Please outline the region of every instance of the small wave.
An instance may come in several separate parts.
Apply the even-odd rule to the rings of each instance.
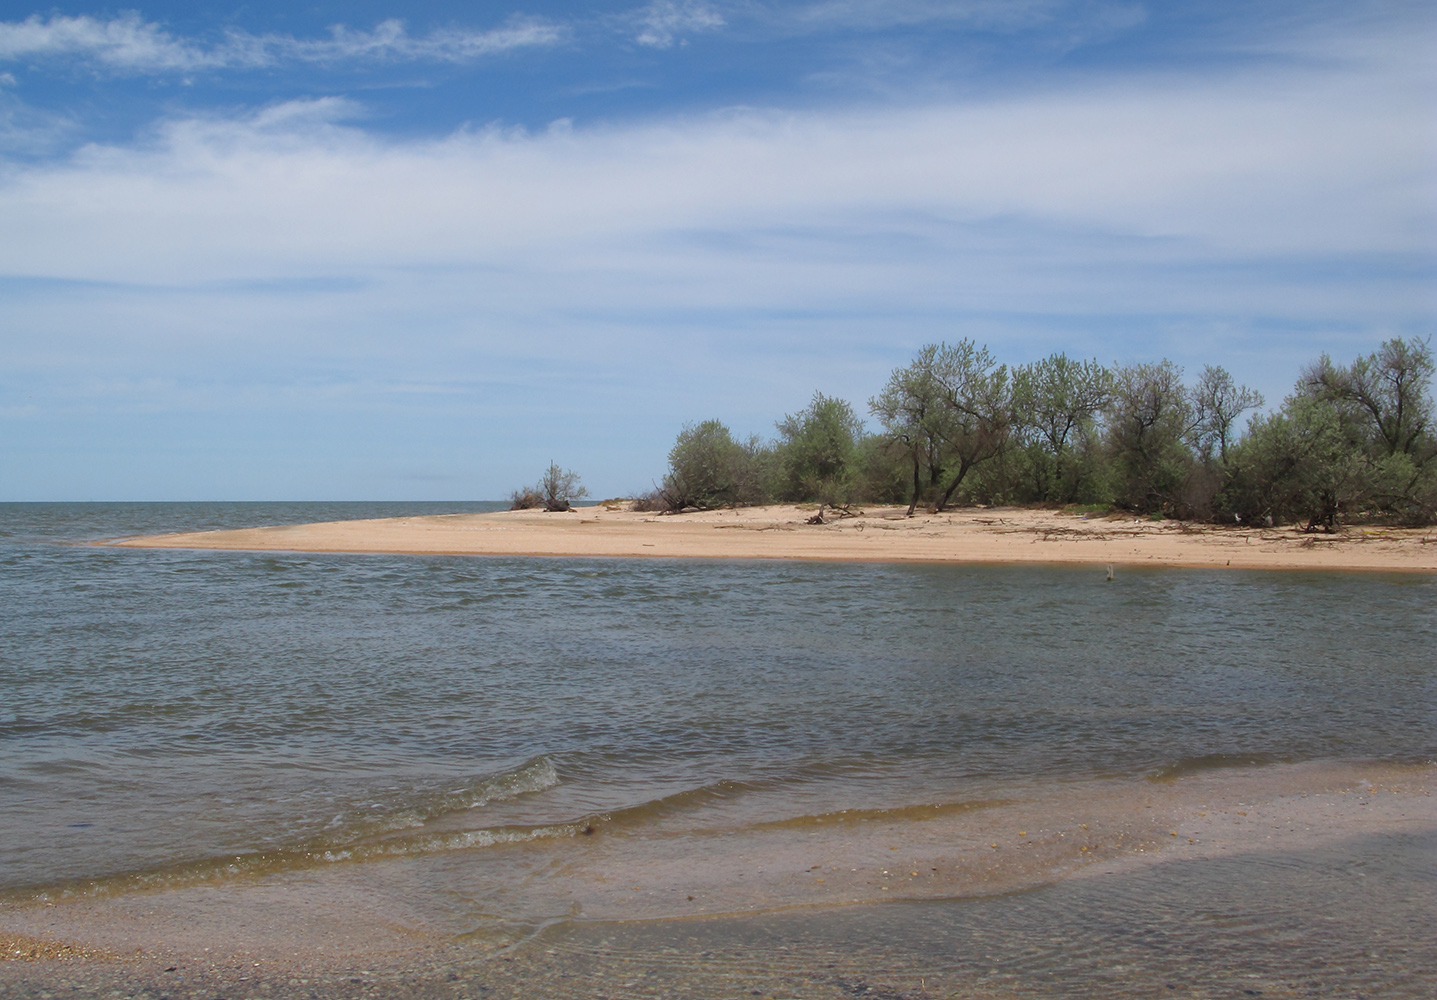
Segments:
[[[387,808],[375,802],[377,816],[361,811],[336,815],[319,835],[307,837],[294,845],[188,861],[144,870],[73,880],[55,888],[17,887],[0,895],[44,899],[57,896],[100,895],[145,888],[191,884],[233,877],[256,876],[341,862],[361,861],[579,835],[594,830],[589,820],[528,827],[510,826],[427,833],[417,830],[443,816],[552,789],[562,780],[552,760],[540,755],[514,769],[485,777],[468,786],[430,794],[400,808]]]
[[[583,821],[573,823],[530,827],[502,827],[437,834],[419,834],[362,844],[312,844],[302,848],[282,849],[205,859],[137,872],[119,873],[91,879],[81,879],[46,888],[22,887],[0,892],[0,900],[56,901],[67,898],[109,896],[132,891],[179,887],[238,878],[253,878],[290,871],[318,868],[337,863],[361,862],[579,836],[594,831],[590,823]]]
[[[1235,768],[1258,767],[1290,762],[1290,758],[1265,753],[1247,754],[1214,753],[1183,758],[1148,775],[1148,781],[1166,782],[1210,771]]]
[[[548,757],[543,755],[531,759],[513,770],[485,777],[467,786],[425,794],[403,806],[385,807],[380,804],[378,818],[365,814],[353,818],[355,839],[423,826],[447,815],[481,808],[492,803],[510,801],[524,795],[540,793],[557,786],[561,780],[556,767]],[[349,826],[350,818],[342,814],[330,823],[330,828]]]
[[[906,823],[918,822],[1008,805],[1012,799],[980,799],[964,801],[865,809],[847,809],[762,822],[753,825],[752,829],[797,829],[814,826],[848,825],[871,822]]]

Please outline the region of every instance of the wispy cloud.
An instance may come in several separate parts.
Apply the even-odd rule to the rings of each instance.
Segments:
[[[712,6],[699,0],[656,0],[635,13],[639,30],[634,39],[639,43],[653,48],[666,49],[686,40],[687,35],[716,29],[725,25],[725,18]]]
[[[1427,253],[1431,242],[1429,93],[1412,85],[1402,53],[1416,44],[1397,40],[1382,63],[1252,73],[1220,80],[1163,76],[994,99],[875,111],[743,112],[659,123],[523,132],[484,130],[427,141],[387,142],[353,124],[360,106],[338,99],[280,103],[242,117],[193,117],[166,123],[147,147],[90,146],[69,161],[12,169],[0,186],[0,273],[159,284],[448,267],[531,271],[538,289],[553,267],[568,273],[574,303],[673,305],[808,309],[842,289],[843,301],[890,302],[895,279],[931,302],[1060,304],[1103,266],[1105,291],[1116,302],[1161,298],[1157,285],[1118,293],[1133,259],[1176,275],[1187,265]],[[982,288],[936,280],[935,271],[975,266],[992,277]],[[1186,277],[1167,290],[1191,305]],[[1202,287],[1215,302],[1229,291]],[[562,300],[553,289],[534,301]]]
[[[307,39],[277,34],[258,35],[236,30],[227,31],[222,41],[208,45],[196,40],[173,35],[160,24],[143,20],[139,14],[131,11],[106,21],[89,16],[34,16],[19,22],[0,22],[0,61],[77,59],[116,73],[190,72],[209,69],[270,67],[287,62],[332,63],[362,60],[384,62],[464,62],[517,49],[555,45],[563,38],[563,28],[545,21],[518,19],[488,31],[442,29],[423,36],[410,35],[401,20],[385,20],[369,32],[335,25],[327,37]]]

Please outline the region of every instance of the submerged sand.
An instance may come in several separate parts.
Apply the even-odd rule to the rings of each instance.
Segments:
[[[1332,534],[1307,534],[1297,528],[1233,527],[1018,508],[970,508],[906,517],[903,507],[866,507],[849,517],[826,512],[823,523],[808,523],[819,510],[813,505],[781,505],[669,515],[631,511],[616,502],[559,513],[516,511],[347,521],[136,537],[109,542],[124,547],[320,552],[592,557],[749,558],[894,562],[1063,564],[1224,568],[1437,572],[1437,528],[1354,527]]]
[[[16,964],[0,963],[0,989],[20,971],[13,966],[93,960],[121,962],[139,974],[177,965],[233,981],[257,968],[280,977],[356,969],[437,968],[451,961],[508,955],[543,928],[559,923],[666,921],[800,910],[815,912],[883,902],[993,897],[1065,880],[1120,876],[1156,864],[1275,852],[1313,851],[1366,836],[1431,835],[1437,828],[1432,765],[1312,763],[1203,771],[1172,777],[1042,784],[1014,790],[1010,798],[944,810],[921,806],[682,835],[653,828],[573,837],[541,845],[494,846],[382,861],[340,862],[316,868],[131,891],[53,894],[0,907],[0,941]]]

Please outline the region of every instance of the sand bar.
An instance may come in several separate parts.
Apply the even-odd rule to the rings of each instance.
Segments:
[[[104,543],[127,547],[272,551],[588,557],[751,558],[847,561],[1007,564],[1011,563],[1271,569],[1437,572],[1437,528],[1352,527],[1334,534],[1306,534],[1296,527],[1215,526],[1114,515],[1085,515],[1061,511],[1012,508],[968,508],[907,518],[903,508],[866,507],[856,516],[826,515],[826,524],[809,524],[817,507],[782,505],[670,515],[635,512],[613,503],[562,513],[519,511],[346,521],[126,538]]]
[[[199,963],[232,980],[262,967],[286,977],[307,971],[421,965],[458,946],[468,955],[500,954],[556,916],[625,922],[851,906],[855,904],[996,896],[1072,878],[1092,879],[1144,869],[1166,862],[1321,849],[1369,835],[1423,835],[1437,828],[1431,764],[1316,763],[1205,771],[1168,780],[1127,779],[1015,789],[1012,799],[982,809],[916,816],[911,809],[839,823],[766,825],[710,836],[699,849],[691,836],[669,836],[656,826],[643,837],[605,834],[538,844],[536,859],[520,864],[521,850],[503,845],[392,861],[335,864],[320,868],[146,890],[14,903],[0,910],[0,994],[19,966],[108,958],[136,971]]]

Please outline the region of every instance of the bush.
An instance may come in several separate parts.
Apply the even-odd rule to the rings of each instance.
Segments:
[[[858,482],[855,466],[862,424],[849,402],[816,392],[808,407],[796,414],[788,415],[777,425],[782,438],[778,453],[782,474],[780,493],[781,499],[795,501],[816,501],[824,504],[841,506],[852,502]]]
[[[511,503],[510,510],[532,509],[539,507],[543,500],[532,487],[525,487],[512,492],[510,496]]]
[[[549,467],[536,485],[518,490],[511,494],[511,510],[530,509],[541,507],[550,512],[562,512],[570,510],[574,501],[589,496],[587,489],[581,485],[580,478],[574,471],[562,469],[552,462]]]
[[[682,429],[669,455],[669,470],[657,492],[665,508],[674,512],[688,508],[707,509],[726,506],[765,503],[768,497],[765,485],[773,453],[755,437],[743,443],[734,440],[729,429],[718,420],[708,420]]]

